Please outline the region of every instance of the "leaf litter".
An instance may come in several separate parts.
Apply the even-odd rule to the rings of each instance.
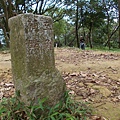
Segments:
[[[85,70],[78,69],[79,68],[78,66],[82,64],[83,65],[87,63],[88,62],[90,62],[90,64],[96,64],[96,60],[98,65],[100,66],[99,61],[105,62],[109,61],[112,62],[116,61],[120,61],[120,54],[108,53],[107,52],[103,53],[99,53],[85,50],[86,51],[81,51],[77,49],[66,48],[58,48],[54,50],[56,51],[55,52],[56,66],[61,72],[64,79],[66,83],[67,88],[70,92],[69,93],[73,95],[75,100],[82,100],[89,103],[94,104],[94,107],[98,108],[109,102],[113,104],[120,104],[120,77],[117,78],[119,79],[114,79],[109,76],[108,71],[115,75],[120,74],[120,69],[114,66],[108,65],[105,69],[101,69],[97,70],[90,67],[86,65],[87,66]],[[12,76],[11,68],[7,69],[2,69],[0,66],[0,99],[1,101],[4,97],[5,98],[13,97],[15,92]],[[60,70],[59,66],[60,66],[64,68],[67,66],[62,66],[61,62],[65,64],[64,65],[68,64],[72,64],[76,66],[77,70],[75,69],[71,71],[70,71],[68,67],[68,70],[63,70],[65,69]],[[106,117],[102,117],[101,113],[99,116],[95,115],[91,116],[90,120],[107,120]],[[119,115],[116,120],[120,120],[120,116]],[[6,60],[3,60],[7,62],[9,61],[10,63],[10,59]],[[8,57],[9,56],[11,54],[7,53]],[[113,119],[109,118],[107,119],[111,120]]]

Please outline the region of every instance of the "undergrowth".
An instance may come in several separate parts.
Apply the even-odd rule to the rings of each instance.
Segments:
[[[4,51],[8,50],[9,52],[10,48],[5,47],[1,47],[3,48],[0,48],[0,51]]]
[[[44,103],[46,99],[39,100],[39,101],[38,105],[34,105],[26,106],[24,103],[20,102],[18,98],[16,97],[8,99],[3,99],[1,103],[0,104],[0,116],[1,116],[0,120],[88,120],[88,118],[91,112],[91,110],[86,103],[78,102],[75,101],[71,99],[70,95],[66,91],[64,99],[65,98],[64,102],[62,101],[61,101],[53,107],[51,107],[44,105]]]

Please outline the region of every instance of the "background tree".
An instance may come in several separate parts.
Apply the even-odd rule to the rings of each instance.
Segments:
[[[61,20],[58,21],[54,23],[53,27],[54,31],[55,44],[56,43],[59,45],[57,46],[62,46],[64,43],[63,39],[64,40],[65,29],[66,27],[65,21],[61,19]]]
[[[98,46],[102,46],[104,45],[109,47],[109,49],[114,46],[115,47],[118,45],[120,48],[120,39],[118,39],[119,21],[119,15],[120,9],[119,11],[118,6],[119,0],[100,0],[102,1],[97,0],[93,1],[93,0],[45,0],[0,0],[0,28],[4,33],[5,40],[8,48],[9,46],[9,34],[8,19],[13,16],[22,13],[32,13],[40,15],[48,15],[52,17],[54,23],[55,39],[55,40],[59,40],[64,46],[64,44],[70,46],[75,46],[79,47],[79,42],[80,36],[83,36],[86,42],[86,45],[91,47],[92,48]],[[59,30],[58,27],[62,27]],[[114,45],[112,44],[110,43],[114,43]]]
[[[120,0],[118,0],[118,4],[119,14],[119,41],[118,39],[119,46],[118,46],[120,49]]]
[[[66,9],[67,13],[66,11],[66,16],[70,18],[68,19],[70,19],[72,24],[73,24],[74,27],[75,25],[75,31],[74,36],[75,36],[73,41],[76,40],[76,45],[79,49],[79,45],[80,37],[79,30],[82,24],[83,19],[82,16],[82,8],[85,3],[85,1],[83,0],[73,0],[75,1],[71,0],[67,0],[63,3],[66,5]]]
[[[63,18],[63,13],[62,15],[63,11],[62,10],[58,11],[58,14],[55,14],[56,9],[58,9],[58,5],[60,8],[61,2],[60,0],[0,0],[0,28],[3,30],[6,43],[6,46],[9,47],[9,41],[10,43],[9,37],[9,33],[10,29],[9,31],[8,20],[9,18],[21,13],[27,13],[32,12],[32,13],[41,15],[43,14],[47,14],[49,10],[49,14],[51,11],[52,13],[48,15],[51,15],[54,19],[54,21],[57,21]],[[35,10],[33,6],[37,6],[35,8]],[[53,10],[54,12],[54,13],[52,12]]]
[[[6,0],[1,0],[0,3],[0,28],[3,30],[4,34],[4,35],[6,42],[7,47],[9,47],[9,30],[10,32],[8,25],[8,19],[13,16],[14,16],[13,9],[14,11],[14,7],[12,3],[12,0],[8,0],[4,1]]]
[[[104,20],[105,16],[102,10],[102,6],[101,2],[96,2],[91,0],[91,1],[88,2],[87,5],[84,10],[85,11],[83,15],[84,15],[84,22],[85,26],[89,31],[87,34],[87,38],[89,42],[90,47],[93,48],[93,39],[95,38],[93,38],[95,30],[93,29],[98,28],[102,25],[103,21],[103,18]]]
[[[111,36],[114,34],[112,33],[116,33],[114,32],[118,29],[118,25],[115,29],[110,29],[113,27],[111,23],[114,23],[115,13],[115,9],[117,8],[116,5],[117,5],[114,0],[113,1],[109,0],[105,1],[106,0],[103,0],[103,6],[105,7],[103,7],[106,17],[106,21],[107,27],[106,25],[107,31],[107,40],[105,44],[105,47],[107,44],[110,50],[111,46]]]

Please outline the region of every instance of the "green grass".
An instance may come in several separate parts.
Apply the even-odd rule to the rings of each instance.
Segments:
[[[18,98],[16,97],[9,99],[3,99],[1,103],[0,104],[0,112],[1,120],[88,120],[88,118],[91,112],[91,110],[86,103],[78,102],[74,102],[76,101],[72,100],[68,93],[67,91],[65,94],[64,101],[61,101],[57,104],[51,108],[51,107],[43,105],[46,99],[40,100],[39,101],[38,105],[34,105],[26,106],[24,103],[20,102]]]
[[[96,46],[98,47],[94,47],[91,49],[90,47],[86,47],[86,50],[92,50],[99,51],[97,50],[101,51],[105,51],[106,53],[106,51],[113,52],[120,52],[120,49],[118,48],[113,48],[109,49],[108,47],[104,47]]]

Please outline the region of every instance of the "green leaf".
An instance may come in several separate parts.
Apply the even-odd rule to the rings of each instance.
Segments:
[[[60,115],[59,114],[59,112],[56,112],[51,115],[52,116]]]
[[[5,108],[0,108],[0,116],[5,112],[7,112],[7,109]]]
[[[49,117],[53,120],[56,120],[53,116]]]
[[[20,90],[18,90],[15,92],[17,97],[18,97],[22,96],[20,94]]]
[[[41,101],[39,98],[39,104],[38,102],[39,106],[35,109],[37,110],[38,109],[42,109],[40,110],[44,111],[43,103],[47,100],[47,98],[43,98]]]

